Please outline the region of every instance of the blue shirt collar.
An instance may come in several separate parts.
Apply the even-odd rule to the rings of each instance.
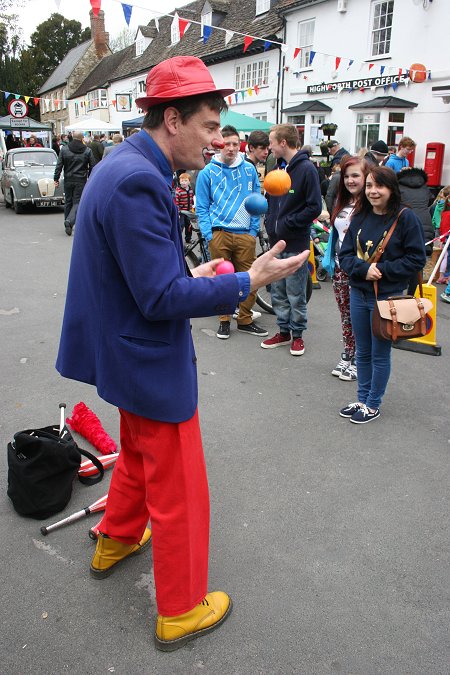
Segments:
[[[166,157],[160,148],[154,140],[145,130],[141,130],[140,133],[150,145],[161,172],[169,187],[172,188],[173,180],[173,172]]]

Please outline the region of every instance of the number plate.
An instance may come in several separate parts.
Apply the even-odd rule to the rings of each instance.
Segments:
[[[36,206],[39,207],[48,207],[52,205],[52,204],[56,205],[56,201],[55,203],[45,200],[47,201],[41,201],[36,203]]]

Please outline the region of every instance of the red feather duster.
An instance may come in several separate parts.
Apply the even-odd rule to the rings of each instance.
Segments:
[[[67,418],[66,423],[75,431],[84,437],[101,453],[105,455],[117,452],[117,444],[105,431],[99,419],[83,402],[79,402],[74,407],[72,414],[72,418]]]

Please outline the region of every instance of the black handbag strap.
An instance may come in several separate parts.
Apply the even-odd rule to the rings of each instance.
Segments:
[[[78,473],[78,478],[81,483],[87,485],[93,485],[99,482],[103,479],[104,473],[104,467],[96,456],[89,452],[77,446],[80,454],[90,460],[98,470],[99,474],[90,477],[84,476],[80,476]]]

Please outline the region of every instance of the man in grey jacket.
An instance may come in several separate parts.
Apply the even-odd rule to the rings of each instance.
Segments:
[[[88,177],[93,167],[96,163],[91,149],[84,145],[82,132],[74,132],[72,141],[67,145],[61,145],[60,152],[54,174],[55,187],[59,186],[59,180],[62,170],[64,174],[65,206],[64,209],[64,223],[66,234],[71,237],[81,196]]]

